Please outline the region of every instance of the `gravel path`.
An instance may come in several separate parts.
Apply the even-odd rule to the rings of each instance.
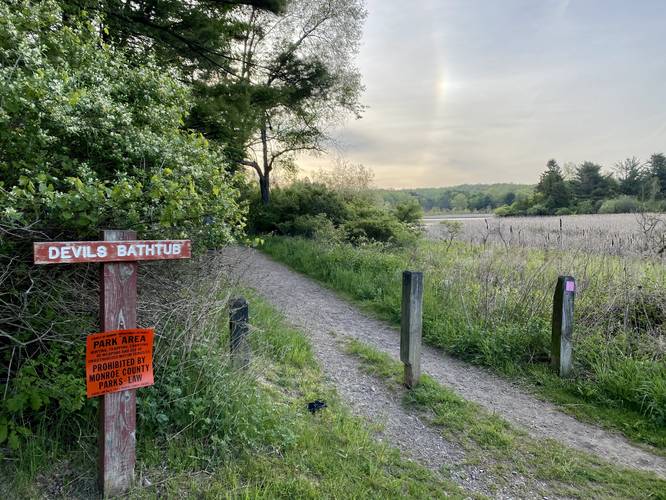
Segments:
[[[339,348],[340,339],[355,338],[399,360],[399,334],[396,328],[365,315],[331,291],[255,250],[242,247],[224,249],[224,255],[231,274],[253,288],[285,315],[290,322],[302,328],[311,336],[317,356],[327,376],[333,380],[342,396],[362,415],[372,417],[381,414],[386,426],[384,431],[388,440],[416,459],[432,468],[451,462],[460,463],[461,451],[418,421],[418,439],[406,434],[403,422],[417,417],[403,409],[375,380],[359,371],[357,362]],[[666,459],[651,454],[631,444],[623,437],[577,420],[561,412],[553,405],[539,400],[516,385],[479,368],[452,358],[434,349],[424,346],[422,357],[422,370],[466,399],[477,403],[526,431],[536,439],[551,438],[571,447],[595,454],[613,463],[654,472],[666,479]],[[486,490],[482,485],[470,483],[466,486],[477,491]]]

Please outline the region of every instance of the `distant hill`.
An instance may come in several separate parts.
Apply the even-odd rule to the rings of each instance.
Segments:
[[[445,212],[449,211],[460,212],[492,210],[503,205],[510,205],[515,199],[529,196],[534,190],[534,185],[507,183],[497,183],[495,184],[466,184],[448,187],[401,189],[376,189],[375,191],[388,206],[393,207],[402,202],[412,199],[416,199],[426,212]]]

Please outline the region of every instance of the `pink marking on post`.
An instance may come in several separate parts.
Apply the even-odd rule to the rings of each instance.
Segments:
[[[575,292],[575,282],[573,281],[568,281],[566,282],[566,286],[565,288],[566,292]]]

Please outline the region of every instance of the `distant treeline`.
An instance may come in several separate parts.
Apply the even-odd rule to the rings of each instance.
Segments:
[[[416,199],[426,213],[453,212],[483,211],[488,212],[500,207],[513,204],[517,198],[528,199],[534,191],[534,186],[525,184],[502,183],[500,184],[468,184],[451,187],[390,190],[376,190],[384,201],[389,207],[394,207]]]
[[[523,215],[557,215],[603,213],[625,213],[643,210],[666,211],[666,155],[659,153],[642,162],[634,156],[616,164],[613,173],[603,173],[600,165],[587,161],[563,170],[554,159],[549,160],[536,186],[523,184],[485,184],[463,185],[445,188],[427,188],[392,190],[377,190],[385,203],[392,207],[416,200],[427,213],[452,212],[494,212],[500,216]]]
[[[643,210],[662,211],[666,210],[666,156],[660,153],[652,155],[645,163],[633,157],[616,164],[613,173],[604,174],[600,165],[586,161],[564,173],[554,158],[549,160],[532,195],[527,197],[517,197],[515,201],[497,209],[496,213],[501,216],[514,215],[556,215],[602,213],[625,213]]]

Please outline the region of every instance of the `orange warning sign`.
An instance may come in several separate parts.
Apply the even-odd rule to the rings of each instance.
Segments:
[[[88,398],[114,392],[148,386],[154,383],[152,360],[152,353],[154,329],[129,329],[103,332],[88,335],[86,345],[86,372],[87,394]]]

